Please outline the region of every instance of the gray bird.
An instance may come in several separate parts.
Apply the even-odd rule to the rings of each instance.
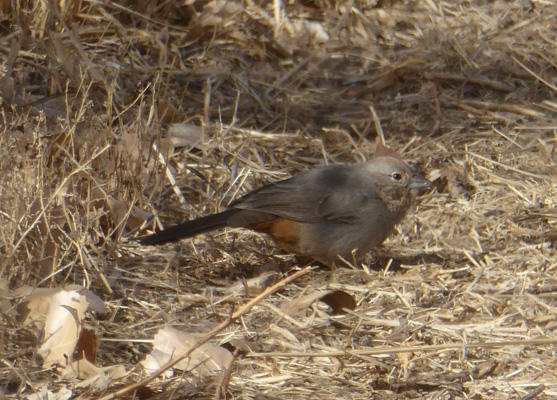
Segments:
[[[382,243],[392,232],[394,228],[404,217],[412,203],[413,189],[427,188],[432,184],[408,166],[398,153],[378,143],[372,158],[367,162],[349,165],[328,165],[303,172],[289,179],[268,185],[249,193],[233,203],[223,212],[184,222],[140,239],[141,244],[151,245],[170,242],[227,227],[241,227],[267,234],[285,251],[309,257],[331,266],[338,256],[350,260],[354,251],[358,259]]]

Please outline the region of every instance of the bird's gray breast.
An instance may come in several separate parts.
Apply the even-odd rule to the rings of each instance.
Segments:
[[[352,252],[357,249],[358,255],[362,256],[374,248],[380,245],[392,231],[395,225],[393,217],[390,211],[381,201],[370,201],[349,213],[350,221],[346,222],[342,219],[329,220],[323,219],[317,223],[303,225],[304,234],[300,236],[307,240],[301,245],[310,254],[328,254],[327,259],[332,260],[338,255],[350,260]]]

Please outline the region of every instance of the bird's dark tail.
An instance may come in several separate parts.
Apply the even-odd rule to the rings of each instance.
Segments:
[[[228,226],[228,219],[239,210],[228,210],[223,212],[188,221],[182,223],[168,228],[153,234],[139,238],[139,243],[146,245],[153,245],[177,241],[184,238],[192,237],[196,235]]]

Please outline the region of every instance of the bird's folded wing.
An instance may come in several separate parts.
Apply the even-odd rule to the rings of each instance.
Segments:
[[[230,208],[261,212],[302,222],[317,222],[327,220],[350,223],[357,218],[361,218],[361,208],[372,203],[380,201],[374,191],[354,184],[352,176],[342,169],[334,168],[327,168],[310,175],[305,173],[290,179],[266,186],[251,193],[231,204]]]

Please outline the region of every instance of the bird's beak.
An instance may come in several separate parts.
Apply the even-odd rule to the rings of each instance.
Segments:
[[[422,176],[418,174],[416,174],[412,179],[410,186],[409,184],[410,189],[418,189],[427,188],[431,186],[432,182]]]

